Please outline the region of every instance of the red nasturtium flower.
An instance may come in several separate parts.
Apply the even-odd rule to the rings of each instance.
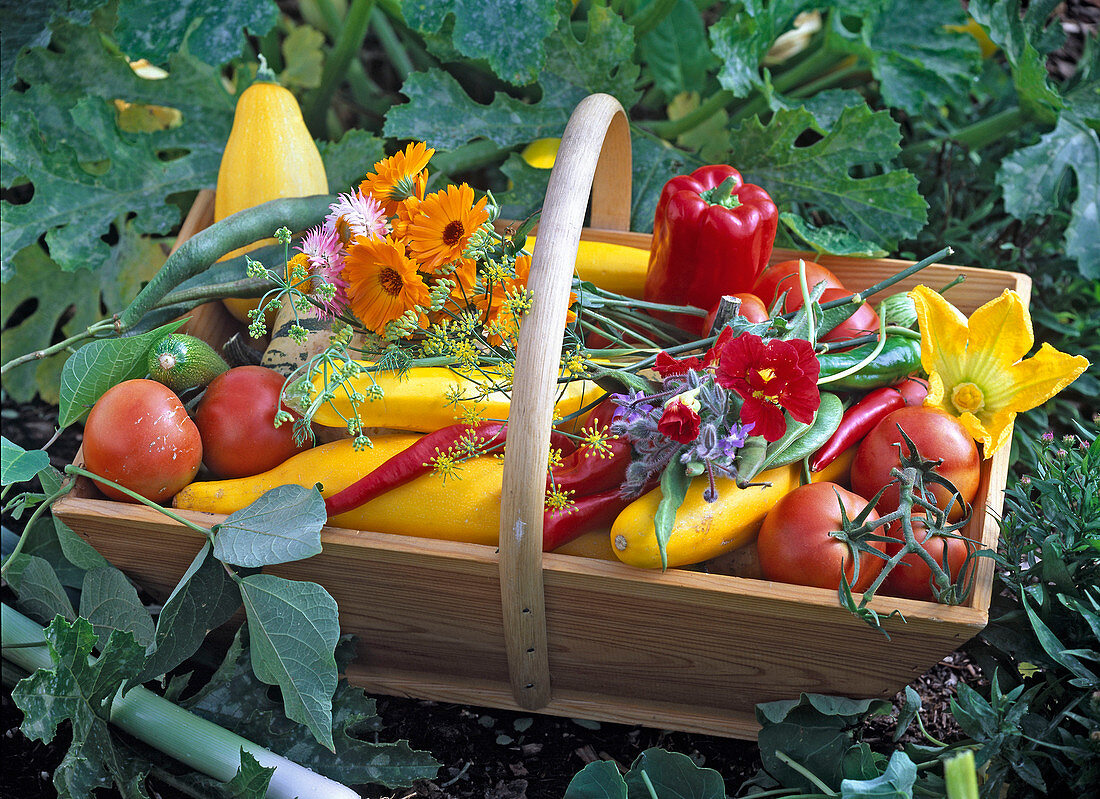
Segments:
[[[664,351],[658,353],[653,369],[663,378],[670,376],[686,374],[689,369],[699,371],[716,366],[719,360],[719,354],[722,348],[732,336],[732,328],[725,327],[718,337],[715,343],[702,357],[692,356],[681,359],[674,358]]]
[[[686,444],[694,441],[699,432],[701,419],[698,413],[687,405],[679,401],[674,401],[666,405],[661,418],[658,422],[657,429],[663,435],[682,444]]]
[[[820,403],[820,394],[816,384],[820,371],[820,365],[809,342],[801,339],[764,341],[758,336],[746,333],[727,342],[721,352],[715,380],[723,387],[735,391],[744,399],[741,415],[742,424],[754,423],[753,434],[761,435],[769,442],[777,440],[787,431],[783,411],[787,411],[794,420],[804,423],[810,423]]]

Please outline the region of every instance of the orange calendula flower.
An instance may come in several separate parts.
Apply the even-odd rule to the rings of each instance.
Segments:
[[[433,269],[457,259],[461,256],[474,232],[489,219],[486,208],[487,196],[474,203],[474,191],[465,182],[459,186],[451,185],[424,198],[419,204],[416,215],[408,227],[409,246],[414,256],[428,269]]]
[[[955,416],[982,447],[986,459],[1006,443],[1016,414],[1036,407],[1055,395],[1079,376],[1090,364],[1084,357],[1067,355],[1044,343],[1033,357],[1024,358],[1035,342],[1030,315],[1019,293],[1009,290],[974,311],[969,320],[940,294],[920,284],[909,293],[915,304],[921,333],[922,367],[929,375],[929,393],[924,403]]]
[[[384,332],[386,326],[409,310],[430,306],[429,290],[417,271],[416,263],[406,257],[403,246],[390,237],[381,240],[359,237],[351,247],[345,260],[344,277],[348,282],[347,292],[352,310],[368,329],[380,334]]]
[[[426,167],[435,150],[426,146],[424,142],[417,142],[408,145],[405,149],[375,164],[373,173],[369,174],[360,184],[360,191],[364,194],[370,194],[382,205],[386,216],[393,216],[399,203],[410,197],[423,198],[427,179]]]

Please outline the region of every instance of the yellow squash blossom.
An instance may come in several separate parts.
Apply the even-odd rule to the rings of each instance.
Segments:
[[[1034,342],[1031,318],[1020,295],[1010,289],[974,311],[969,320],[938,293],[920,284],[909,293],[916,307],[921,334],[921,364],[929,377],[929,394],[924,403],[955,416],[974,438],[983,445],[984,457],[989,458],[1008,440],[1015,415],[1040,405],[1068,385],[1088,367],[1089,363],[1083,356],[1070,356],[1045,343],[1033,357],[1024,359]]]

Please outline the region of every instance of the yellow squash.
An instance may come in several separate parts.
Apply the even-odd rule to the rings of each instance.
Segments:
[[[215,196],[215,222],[240,211],[273,199],[308,196],[328,193],[328,182],[320,153],[304,122],[300,108],[293,94],[279,84],[259,77],[242,93],[237,103],[232,128],[220,163]],[[227,299],[224,304],[236,318],[247,323],[247,312],[257,306],[257,300]],[[275,241],[268,239],[229,253],[224,260]]]
[[[371,389],[372,381],[383,389],[383,398],[359,403],[358,412],[363,426],[419,431],[433,431],[460,421],[464,407],[477,406],[483,419],[507,419],[511,400],[506,393],[494,392],[482,398],[476,374],[465,377],[446,367],[417,367],[410,369],[403,378],[391,372],[364,373],[349,381],[347,388],[366,395]],[[605,392],[592,381],[576,380],[566,384],[556,406],[558,415],[564,418],[603,396]],[[327,427],[346,427],[345,418],[352,419],[353,411],[344,388],[340,388],[335,398],[317,409],[312,421]],[[314,377],[314,396],[321,390],[322,377]],[[453,403],[449,398],[456,395],[464,397]]]
[[[694,479],[677,514],[673,530],[667,545],[668,566],[672,568],[702,562],[743,546],[754,539],[768,511],[786,494],[798,484],[800,464],[796,463],[761,473],[755,480],[771,484],[740,489],[731,481],[723,481],[719,487],[719,499],[713,503],[707,503],[702,495],[709,482],[703,478]],[[621,562],[645,568],[661,568],[661,559],[654,527],[654,516],[662,496],[661,489],[657,488],[639,498],[621,512],[610,530],[610,543]]]
[[[577,275],[583,280],[588,281],[607,291],[639,299],[643,297],[649,256],[649,250],[618,244],[582,240],[579,245],[575,267]],[[528,236],[524,248],[532,252],[536,240],[536,236]]]

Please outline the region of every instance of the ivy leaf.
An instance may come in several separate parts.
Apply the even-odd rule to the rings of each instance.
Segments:
[[[811,212],[824,214],[859,238],[893,250],[899,239],[914,236],[925,225],[927,205],[919,193],[916,176],[904,169],[891,169],[890,162],[899,150],[900,130],[887,111],[873,112],[865,105],[846,108],[833,128],[819,140],[807,145],[797,145],[800,135],[816,126],[813,115],[805,109],[778,109],[766,126],[754,117],[732,133],[732,140],[738,142],[738,166],[747,182],[765,186],[779,207],[796,209],[804,217]],[[854,178],[851,173],[864,167],[882,173]]]
[[[357,186],[366,175],[373,170],[373,165],[385,157],[385,142],[368,131],[353,128],[346,131],[338,142],[317,142],[327,175],[330,191],[334,193],[345,192]]]
[[[598,760],[588,764],[572,778],[566,789],[563,799],[628,799],[627,785],[614,762],[607,760]]]
[[[427,753],[411,749],[406,742],[378,743],[373,734],[382,728],[374,700],[341,678],[333,698],[333,721],[335,754],[319,745],[301,725],[288,721],[279,704],[268,696],[268,687],[256,679],[249,664],[249,636],[247,627],[243,627],[234,639],[224,660],[208,684],[184,704],[197,714],[250,740],[262,740],[269,749],[343,784],[377,784],[392,788],[408,786],[416,780],[434,778],[439,764]],[[342,672],[354,654],[350,639],[341,639],[336,651],[338,667]]]
[[[780,221],[796,236],[800,239],[817,254],[851,255],[874,258],[883,258],[889,253],[872,243],[858,238],[845,228],[836,225],[816,226],[807,221],[797,214],[785,211],[780,213]]]
[[[60,392],[59,426],[63,428],[81,419],[108,389],[126,380],[142,377],[148,373],[146,360],[149,350],[161,337],[176,330],[184,323],[182,319],[138,336],[95,340],[82,347],[66,361],[62,372]]]
[[[71,620],[76,619],[77,615],[62,584],[52,566],[44,559],[37,556],[20,553],[11,565],[5,578],[19,597],[17,607],[30,617],[42,623],[59,616]]]
[[[669,799],[726,799],[725,784],[721,775],[713,769],[699,767],[687,755],[667,751],[655,747],[643,751],[632,764],[625,778],[630,796],[646,797],[655,795]],[[648,789],[649,784],[653,785],[653,790]],[[647,783],[642,774],[649,778]]]
[[[258,679],[270,685],[278,685],[281,690],[287,717],[306,725],[317,741],[335,752],[332,729],[332,697],[337,684],[337,671],[333,653],[339,636],[338,608],[334,599],[317,583],[293,581],[271,575],[255,574],[239,580],[252,642],[251,656],[253,671]]]
[[[245,567],[260,567],[304,559],[321,552],[320,531],[327,519],[324,501],[317,489],[288,484],[267,491],[251,504],[227,517],[216,529],[213,553],[219,561]]]
[[[673,531],[677,511],[684,501],[690,481],[678,457],[674,455],[672,460],[663,472],[660,483],[660,488],[662,496],[654,516],[654,527],[662,564],[662,571],[668,568],[667,545]]]
[[[241,759],[241,764],[236,774],[225,786],[226,792],[234,799],[266,799],[268,786],[275,771],[275,767],[264,767],[249,753],[242,748],[240,753]]]
[[[535,80],[545,61],[545,39],[556,27],[558,20],[557,0],[505,0],[488,4],[481,0],[426,0],[403,7],[406,22],[420,34],[433,34],[439,32],[450,15],[454,18],[450,30],[451,41],[459,54],[472,59],[485,59],[496,75],[512,84],[523,85]],[[502,35],[485,35],[489,31],[500,31]],[[513,31],[514,35],[502,34],[506,31]]]
[[[138,784],[142,775],[134,773],[132,761],[116,750],[112,743],[107,723],[114,697],[126,676],[141,666],[145,653],[128,632],[114,631],[102,649],[102,655],[94,662],[88,661],[97,639],[89,622],[81,618],[71,623],[56,617],[44,631],[54,668],[40,670],[18,683],[12,693],[13,702],[25,713],[21,729],[28,738],[48,743],[54,739],[58,725],[67,720],[72,722],[72,744],[53,776],[53,782],[61,796],[89,796],[96,788],[109,787],[111,780],[123,787]]]
[[[106,641],[114,630],[131,632],[137,643],[146,649],[153,641],[155,629],[151,616],[139,600],[136,590],[121,571],[112,565],[88,571],[84,577],[80,601],[81,617],[90,621],[99,640]]]
[[[155,647],[140,674],[132,681],[137,684],[166,673],[193,655],[200,648],[209,632],[227,622],[241,605],[240,591],[221,563],[212,556],[210,543],[206,541],[162,608],[157,620],[154,639]]]
[[[44,450],[27,450],[4,437],[0,435],[0,484],[5,486],[30,480],[50,465],[49,456]]]
[[[908,755],[900,751],[895,751],[891,755],[885,771],[878,777],[864,780],[846,779],[841,782],[841,799],[911,799],[917,775],[917,767]]]
[[[181,49],[186,38],[188,52],[210,65],[220,65],[239,56],[246,41],[245,32],[259,38],[270,31],[278,19],[279,9],[272,0],[256,0],[248,3],[227,5],[217,0],[120,0],[115,35],[122,50],[132,59],[145,58],[154,63],[163,64],[171,54]]]
[[[1097,132],[1070,113],[1062,113],[1054,130],[1041,137],[1037,144],[1018,150],[1005,158],[997,174],[997,180],[1004,193],[1005,210],[1020,220],[1051,214],[1057,209],[1061,186],[1069,171],[1074,171],[1077,183],[1077,197],[1072,206],[1071,219],[1066,231],[1066,253],[1077,260],[1079,272],[1088,279],[1100,279],[1100,142]]]

